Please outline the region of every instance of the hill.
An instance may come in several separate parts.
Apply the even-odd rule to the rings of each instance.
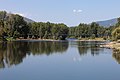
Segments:
[[[103,21],[97,21],[97,23],[101,26],[107,27],[115,25],[117,22],[117,18],[112,19]]]
[[[28,18],[24,17],[24,19],[27,23],[31,23],[36,22]]]

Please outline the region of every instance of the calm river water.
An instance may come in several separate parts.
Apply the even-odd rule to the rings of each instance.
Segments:
[[[0,80],[120,80],[120,52],[118,52],[115,50],[104,48],[100,48],[99,45],[104,42],[89,42],[81,41],[83,42],[77,41],[17,41],[13,42],[8,42],[0,43]]]

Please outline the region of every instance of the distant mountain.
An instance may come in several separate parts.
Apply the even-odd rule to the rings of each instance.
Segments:
[[[117,22],[117,18],[112,19],[103,21],[97,21],[97,23],[101,26],[107,27],[115,25]]]
[[[24,17],[24,19],[27,23],[31,23],[36,22],[28,18]]]

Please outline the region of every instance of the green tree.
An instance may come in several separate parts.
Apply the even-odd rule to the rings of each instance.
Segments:
[[[99,24],[98,24],[94,22],[93,23],[92,22],[90,26],[92,35],[94,34],[96,38],[97,36],[98,38],[98,33],[97,35],[98,31]]]
[[[120,39],[120,27],[116,28],[112,33],[112,38],[113,40],[117,40]]]

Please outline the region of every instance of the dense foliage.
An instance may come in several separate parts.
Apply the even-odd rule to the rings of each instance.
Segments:
[[[120,39],[120,18],[118,18],[118,22],[115,26],[111,27],[112,33],[112,40],[116,40],[115,41]]]
[[[69,29],[66,25],[61,23],[62,24],[56,24],[48,22],[47,23],[39,22],[33,22],[35,23],[30,23],[29,25],[30,29],[29,36],[31,36],[30,39],[31,37],[34,38],[49,39],[56,39],[65,40],[66,36],[67,37]]]
[[[70,27],[69,32],[69,37],[77,38],[81,39],[82,38],[92,38],[90,39],[99,38],[104,38],[102,37],[108,38],[110,35],[110,30],[108,28],[104,28],[104,27],[98,25],[98,24],[94,22],[90,24],[81,24],[81,22],[78,26],[74,27]]]
[[[26,38],[31,39],[39,39],[37,38],[44,39],[48,39],[65,40],[67,38],[75,38],[80,39],[85,38],[89,39],[102,38],[106,39],[111,38],[115,40],[120,39],[120,18],[118,18],[118,22],[115,26],[111,26],[108,28],[102,27],[104,26],[98,26],[100,25],[94,22],[90,24],[87,24],[81,23],[77,26],[73,27],[69,27],[66,25],[62,23],[58,24],[48,22],[44,23],[45,22],[39,22],[27,23],[24,19],[24,17],[20,16],[21,15],[8,13],[5,11],[0,11],[0,40],[6,41],[7,40],[12,40],[17,38],[28,39]]]
[[[29,31],[29,27],[25,21],[24,20],[22,16],[16,14],[12,14],[8,13],[10,14],[6,13],[8,12],[2,11],[0,13],[0,39],[5,40],[7,40],[7,38],[12,37],[16,38],[21,36],[21,34],[25,36],[24,37],[26,36]]]
[[[36,38],[47,39],[58,39],[65,40],[66,36],[67,37],[69,29],[66,25],[61,23],[62,24],[56,24],[48,22],[47,23],[39,22],[29,23],[29,24],[25,21],[23,17],[17,14],[13,14],[5,12],[6,11],[1,11],[0,14],[0,39],[2,40],[6,40],[12,38],[26,38],[24,39],[29,38],[34,38],[38,39]]]

